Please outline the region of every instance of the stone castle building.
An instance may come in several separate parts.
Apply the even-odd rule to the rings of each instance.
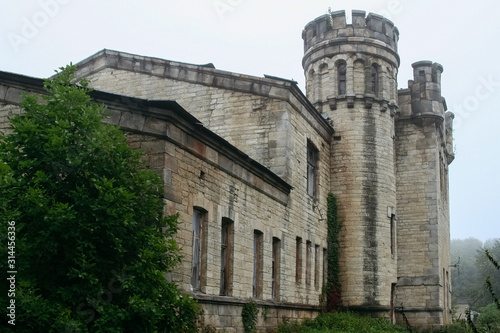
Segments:
[[[303,32],[304,48],[303,66],[306,78],[306,95],[294,81],[268,76],[261,78],[218,70],[212,65],[195,65],[107,50],[103,50],[78,63],[77,78],[87,78],[95,89],[92,97],[108,106],[111,116],[105,121],[118,125],[127,132],[131,147],[142,149],[147,158],[148,167],[160,173],[164,181],[166,213],[179,213],[181,223],[177,239],[185,258],[170,278],[194,296],[204,308],[205,323],[230,332],[242,332],[241,308],[252,297],[266,313],[258,317],[259,328],[272,327],[286,318],[297,319],[315,316],[320,310],[319,301],[326,278],[327,247],[326,198],[330,191],[337,197],[342,228],[339,241],[342,291],[342,303],[346,308],[417,327],[437,328],[451,321],[449,245],[448,165],[453,161],[452,134],[453,113],[447,112],[440,88],[443,66],[429,61],[413,63],[414,75],[407,89],[397,90],[397,76],[400,58],[397,49],[399,34],[393,23],[378,15],[353,10],[351,23],[347,25],[344,10],[322,16],[307,24]],[[19,112],[20,91],[41,92],[42,80],[10,73],[0,72],[0,130],[6,130],[8,113]]]

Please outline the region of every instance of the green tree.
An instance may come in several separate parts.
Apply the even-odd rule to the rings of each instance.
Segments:
[[[494,331],[497,332],[500,327],[500,311],[493,302],[483,309],[478,318],[478,320],[479,324],[483,327],[489,327],[493,329],[497,329]]]
[[[197,305],[193,300],[180,292],[174,284],[166,282],[165,276],[180,260],[179,251],[173,237],[177,229],[177,216],[162,217],[161,180],[154,172],[143,170],[140,159],[140,152],[131,150],[126,144],[124,135],[118,128],[102,123],[105,108],[91,100],[87,83],[84,79],[77,85],[71,84],[76,68],[71,65],[64,68],[52,79],[45,81],[44,87],[47,93],[39,103],[39,96],[25,95],[21,104],[25,112],[11,119],[11,134],[0,137],[0,211],[2,258],[15,253],[15,266],[6,267],[7,260],[1,259],[3,272],[15,269],[15,297],[0,299],[1,308],[6,309],[11,299],[16,299],[15,332],[196,332]],[[7,230],[15,224],[15,247],[8,248]],[[11,326],[2,320],[3,329]]]
[[[494,258],[500,258],[500,241],[497,240],[491,248],[487,249],[482,249],[482,251],[478,252],[476,259],[476,265],[479,276],[476,289],[477,289],[478,300],[477,305],[479,307],[485,307],[497,298],[500,293],[500,272],[498,268],[498,264]],[[486,282],[486,289],[485,286],[485,280]]]

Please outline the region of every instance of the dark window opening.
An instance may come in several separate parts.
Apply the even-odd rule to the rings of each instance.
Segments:
[[[279,238],[273,237],[272,252],[272,298],[276,300],[280,299],[279,298],[279,290],[280,270],[280,254],[281,246]]]
[[[345,95],[346,93],[346,65],[344,62],[340,62],[337,67],[338,79],[338,95]]]
[[[378,96],[379,86],[379,79],[378,66],[375,64],[374,63],[371,67],[371,92],[376,96]]]
[[[233,221],[224,217],[222,220],[221,241],[221,262],[220,291],[220,295],[227,296],[231,293],[230,286],[231,288],[232,272],[233,246]]]
[[[301,283],[302,279],[302,238],[298,237],[296,239],[296,283]]]
[[[307,192],[310,196],[315,197],[316,195],[317,179],[318,157],[319,153],[315,146],[310,142],[308,142],[307,149]]]

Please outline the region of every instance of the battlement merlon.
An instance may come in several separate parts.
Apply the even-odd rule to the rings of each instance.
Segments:
[[[399,32],[393,22],[378,14],[370,13],[365,17],[366,11],[352,10],[352,24],[346,24],[345,10],[342,10],[323,15],[308,23],[303,31],[302,35],[304,42],[304,50],[307,54],[307,50],[323,41],[330,41],[334,42],[337,38],[339,42],[346,43],[353,42],[357,43],[362,42],[372,42],[377,46],[385,48],[391,51],[397,59],[396,67],[399,67],[399,57],[397,54],[397,45],[399,38]]]

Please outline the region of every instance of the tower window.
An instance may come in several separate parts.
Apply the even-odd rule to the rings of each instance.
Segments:
[[[346,93],[346,63],[344,62],[340,62],[337,67],[338,83],[338,95],[345,95]]]
[[[379,78],[378,67],[376,64],[372,64],[371,69],[371,92],[376,96],[378,96],[379,86]]]
[[[316,195],[317,179],[318,157],[318,151],[312,143],[308,141],[307,150],[307,192],[310,196],[315,197]]]
[[[395,215],[393,214],[391,214],[390,223],[390,240],[391,240],[390,244],[391,248],[391,255],[395,256],[394,255],[396,251],[396,234]]]

